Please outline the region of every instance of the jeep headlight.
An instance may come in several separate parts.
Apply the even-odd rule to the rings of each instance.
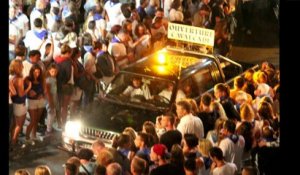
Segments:
[[[81,127],[81,122],[79,121],[67,121],[67,122],[65,126],[65,134],[69,137],[75,139],[79,138],[79,135]]]

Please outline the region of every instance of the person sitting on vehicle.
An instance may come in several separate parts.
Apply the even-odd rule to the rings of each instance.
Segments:
[[[174,84],[170,82],[166,85],[168,86],[160,92],[159,95],[160,96],[162,96],[166,98],[170,101],[172,93],[174,86]],[[186,98],[186,97],[185,93],[181,90],[179,89],[177,92],[176,98],[176,102]]]
[[[142,83],[142,79],[139,77],[135,77],[133,78],[132,79],[132,85],[130,85],[124,90],[122,94],[126,96],[130,96],[131,98],[137,95],[139,95],[144,96],[146,100],[149,100],[151,97],[150,91],[148,86],[146,84]]]

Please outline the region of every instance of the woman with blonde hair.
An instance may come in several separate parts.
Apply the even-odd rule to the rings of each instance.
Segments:
[[[241,122],[237,122],[236,127],[237,130],[242,123],[243,122],[247,122],[251,123],[253,130],[253,137],[257,139],[259,139],[261,132],[260,133],[259,123],[255,118],[256,116],[253,108],[250,104],[246,103],[245,103],[241,106],[240,110]]]
[[[129,160],[131,161],[134,157],[136,150],[137,152],[137,147],[136,149],[134,141],[136,137],[136,131],[131,127],[126,127],[122,133],[125,134],[129,135],[130,137],[131,146],[130,147],[130,151],[128,157]]]
[[[228,119],[224,109],[220,102],[215,101],[211,103],[211,106],[212,110],[216,112],[218,117],[216,118],[220,118],[226,120]]]
[[[23,69],[23,65],[21,60],[13,60],[10,65],[9,68],[10,77],[9,78],[12,82],[13,86],[18,94],[11,96],[11,97],[13,104],[13,113],[15,121],[15,123],[13,124],[11,136],[12,136],[12,146],[16,145],[18,137],[19,134],[24,124],[27,111],[25,103],[27,93],[30,91],[31,87],[31,82],[27,82],[27,83],[24,81],[22,73]]]
[[[200,171],[202,175],[209,175],[210,171],[210,166],[212,162],[210,159],[209,155],[209,151],[213,146],[210,140],[206,139],[200,139],[199,142],[198,146],[198,150],[202,155],[202,157],[201,158],[204,163],[204,166],[199,169],[199,171]]]
[[[197,103],[194,99],[188,98],[184,99],[191,104],[192,110],[193,111],[191,111],[194,116],[197,116],[198,112],[199,114],[199,109]]]
[[[50,168],[46,165],[40,165],[36,167],[35,170],[35,175],[51,175],[52,174]]]
[[[220,141],[221,141],[222,137],[220,133],[220,132],[223,127],[223,123],[228,119],[218,118],[215,123],[215,127],[214,130],[209,131],[207,135],[206,139],[210,140],[213,146],[218,146]]]

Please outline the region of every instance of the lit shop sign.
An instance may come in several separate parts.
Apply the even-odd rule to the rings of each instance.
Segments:
[[[202,28],[180,24],[170,23],[168,25],[168,38],[171,39],[180,40],[182,41],[195,43],[204,45],[211,46],[213,47],[214,43],[214,38],[215,34],[214,30],[213,30]]]

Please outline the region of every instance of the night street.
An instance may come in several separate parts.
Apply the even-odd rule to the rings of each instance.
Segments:
[[[279,44],[279,22],[276,18],[272,9],[266,4],[267,0],[255,0],[254,5],[252,33],[251,35],[247,35],[239,25],[234,36],[233,46],[229,58],[235,61],[246,63],[259,64],[263,61],[268,61],[273,64],[278,68],[280,63],[279,55],[280,51]],[[22,150],[18,150],[10,153],[9,158],[9,175],[14,175],[15,170],[21,168],[25,168],[29,170],[31,174],[34,174],[34,170],[36,166],[46,164],[51,168],[52,174],[57,175],[63,175],[64,169],[62,166],[70,156],[70,154],[58,148],[61,144],[61,131],[55,131],[53,135],[40,137],[42,141],[37,142],[35,146],[29,146]],[[240,17],[237,13],[237,21]],[[26,128],[27,122],[23,128]],[[25,139],[23,136],[21,139]]]

